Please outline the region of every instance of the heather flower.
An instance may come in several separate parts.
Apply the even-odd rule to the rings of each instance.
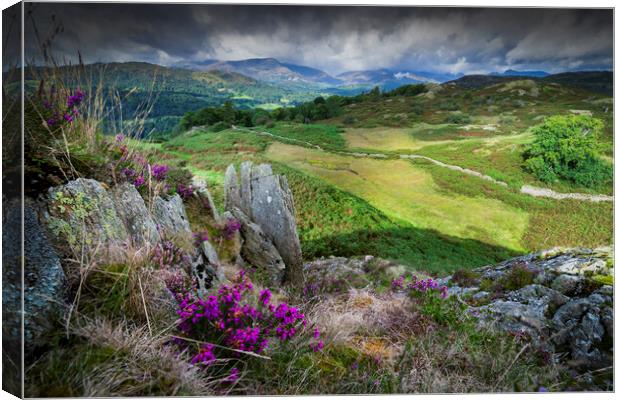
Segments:
[[[130,168],[124,168],[121,170],[121,174],[125,176],[127,178],[131,178],[135,176],[136,175],[136,171],[134,169]]]
[[[209,240],[209,236],[208,231],[201,231],[203,232],[198,232],[193,234],[194,238],[194,242],[196,246],[200,246],[203,242],[205,242]]]
[[[139,175],[134,181],[134,183],[133,183],[135,187],[140,187],[145,184],[145,179],[143,175]]]
[[[207,343],[203,345],[202,344],[200,352],[193,357],[191,361],[194,364],[205,364],[207,365],[212,363],[216,360],[216,356],[213,354],[213,350],[214,346],[209,343]]]
[[[315,327],[314,331],[313,332],[313,336],[316,340],[317,339],[320,337],[320,331],[319,329]]]
[[[392,280],[391,284],[392,288],[392,290],[396,291],[397,290],[403,289],[403,286],[405,278],[404,276],[400,276],[399,278]]]
[[[153,165],[151,171],[154,178],[159,181],[164,181],[169,170],[169,168],[167,165],[163,165],[155,164],[157,165]]]
[[[193,189],[192,185],[184,186],[186,185],[178,184],[177,187],[177,193],[184,199],[189,199],[193,194]]]
[[[234,236],[235,233],[240,230],[241,226],[240,222],[235,219],[230,218],[232,219],[228,219],[225,225],[223,230],[223,234],[226,240],[231,240]]]
[[[52,126],[56,124],[57,121],[53,118],[49,118],[48,120],[47,118],[47,122],[46,120],[48,126]]]
[[[65,121],[69,122],[69,123],[73,121],[73,116],[70,115],[72,114],[66,113],[65,113],[63,117]]]
[[[321,351],[324,347],[324,342],[322,341],[320,341],[314,344],[310,344],[310,349],[311,347],[312,351],[316,353],[317,352]]]
[[[126,137],[122,134],[117,134],[115,138],[116,142],[119,143],[123,142],[125,138]]]
[[[270,299],[272,295],[271,291],[269,289],[265,289],[261,291],[259,295],[259,301],[265,306],[267,306],[269,303]]]

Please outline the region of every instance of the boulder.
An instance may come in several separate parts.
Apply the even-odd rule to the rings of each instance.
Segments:
[[[174,236],[191,235],[191,232],[188,219],[182,199],[177,193],[175,195],[166,200],[158,196],[153,201],[152,217],[159,230],[166,236]]]
[[[489,325],[501,330],[517,334],[524,334],[535,340],[541,337],[547,335],[547,320],[545,314],[546,309],[538,304],[525,304],[515,301],[498,300],[488,305],[480,307],[477,310],[481,316],[480,320],[482,324]]]
[[[561,293],[570,295],[574,295],[578,294],[582,291],[585,281],[585,279],[581,276],[577,275],[561,274],[554,279],[551,283],[551,287]]]
[[[300,244],[296,226],[293,197],[285,177],[273,173],[270,165],[264,164],[255,166],[250,162],[244,162],[241,167],[241,183],[237,180],[237,175],[232,164],[227,170],[225,179],[226,207],[229,212],[236,208],[245,214],[249,220],[259,226],[263,233],[274,245],[286,265],[285,275],[287,280],[299,284],[302,280],[302,257]]]
[[[303,280],[302,271],[303,266],[300,242],[297,231],[293,199],[286,177],[274,174],[269,164],[262,164],[252,168],[251,213],[251,218],[274,243],[286,265],[286,280],[295,283],[299,283]]]
[[[43,345],[47,333],[54,329],[54,324],[62,322],[65,311],[66,278],[57,253],[39,224],[37,212],[31,204],[26,203],[24,207],[23,221],[24,237],[24,332],[24,345],[26,358],[30,355],[36,346]],[[3,343],[21,348],[21,256],[21,204],[17,201],[5,211],[3,228]]]
[[[241,257],[252,265],[266,272],[273,284],[280,284],[284,276],[285,268],[285,264],[277,249],[269,238],[265,235],[260,226],[250,221],[248,217],[239,208],[233,208],[232,214],[241,224],[241,235],[243,238],[243,243],[241,247]]]
[[[123,183],[112,189],[112,195],[115,201],[115,205],[117,213],[124,224],[129,236],[135,245],[139,247],[147,244],[154,245],[159,241],[160,237],[159,233],[150,213],[147,208],[145,203],[135,187],[129,183]]]
[[[244,161],[240,166],[240,202],[239,209],[244,213],[250,218],[252,218],[252,190],[253,180],[252,173],[253,165],[251,161]]]
[[[96,180],[80,178],[66,184],[49,189],[47,201],[47,212],[45,218],[47,226],[59,243],[68,244],[73,251],[79,253],[83,250],[105,249],[114,245],[121,246],[125,244],[129,237],[123,221],[117,213],[114,199],[102,184]]]

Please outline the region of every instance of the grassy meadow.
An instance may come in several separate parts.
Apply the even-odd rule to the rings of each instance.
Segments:
[[[315,123],[284,121],[248,128],[227,129],[217,132],[205,128],[195,129],[157,146],[161,157],[188,167],[197,177],[207,182],[219,207],[223,207],[223,173],[228,165],[246,160],[272,163],[277,171],[286,174],[295,197],[299,231],[305,259],[334,255],[349,256],[371,254],[400,262],[413,268],[439,273],[485,265],[515,255],[557,246],[608,246],[612,240],[612,204],[530,197],[518,191],[525,184],[566,192],[612,194],[611,185],[589,188],[561,181],[545,184],[523,169],[523,151],[533,140],[531,128],[542,122],[546,116],[586,113],[606,122],[600,148],[611,163],[610,106],[605,96],[552,84],[542,84],[524,79],[475,90],[443,85],[417,96],[397,96],[347,105],[340,116]],[[423,155],[445,163],[471,169],[507,183],[506,187],[421,160],[399,159],[400,154]],[[352,157],[346,151],[383,154],[382,158]]]

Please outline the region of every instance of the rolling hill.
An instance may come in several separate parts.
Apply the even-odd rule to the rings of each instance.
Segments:
[[[481,88],[491,85],[510,81],[521,80],[526,78],[538,81],[542,83],[555,83],[570,87],[578,88],[611,96],[613,93],[613,71],[584,71],[560,73],[539,77],[531,75],[509,75],[507,70],[505,74],[499,75],[495,74],[487,75],[467,75],[451,81],[446,82],[445,84],[454,85],[464,88],[472,89]]]

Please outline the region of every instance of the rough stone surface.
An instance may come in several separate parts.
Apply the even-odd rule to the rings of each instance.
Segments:
[[[130,241],[138,246],[157,243],[161,234],[171,237],[183,234],[187,235],[191,234],[188,220],[182,200],[179,195],[175,195],[166,200],[158,196],[154,198],[151,210],[146,204],[135,188],[129,184],[122,184],[110,189],[95,180],[81,178],[50,189],[46,201],[47,209],[43,214],[48,230],[59,245],[67,244],[75,251],[96,249],[102,257],[106,249],[114,246],[125,247]]]
[[[66,308],[65,303],[66,279],[57,253],[39,224],[37,212],[32,205],[25,203],[23,219],[24,237],[24,327],[25,351],[27,358],[36,346],[43,345],[46,333],[53,329],[54,321],[61,321]],[[3,343],[20,348],[21,336],[21,256],[21,221],[20,203],[16,202],[5,210],[3,230]]]
[[[151,214],[148,210],[144,201],[134,186],[128,183],[124,183],[112,189],[112,195],[115,201],[115,205],[117,213],[123,222],[131,239],[136,246],[142,246],[146,244],[154,245],[159,241],[160,237],[156,226],[152,218]]]
[[[244,161],[240,166],[240,204],[239,209],[244,213],[251,219],[253,218],[252,211],[252,187],[253,183],[252,179],[252,173],[253,165],[251,161]]]
[[[231,163],[226,170],[224,180],[225,204],[225,210],[232,210],[233,207],[241,208],[240,187],[237,173],[235,167]]]
[[[241,234],[243,238],[243,244],[241,248],[241,256],[252,265],[265,271],[269,276],[272,283],[277,284],[281,283],[284,276],[285,264],[277,249],[269,238],[265,235],[260,226],[250,221],[248,217],[239,208],[234,208],[231,213],[241,224]]]
[[[80,252],[84,249],[103,248],[113,245],[122,245],[128,240],[128,234],[123,222],[117,213],[113,198],[104,186],[96,180],[79,178],[64,185],[50,188],[48,194],[48,212],[45,216],[48,228],[59,241],[69,244],[74,250]]]
[[[612,275],[613,269],[609,261],[612,257],[611,249],[603,248],[593,250],[580,248],[570,249],[555,249],[511,259],[494,266],[485,267],[475,270],[484,279],[497,280],[509,273],[512,267],[524,266],[537,273],[534,283],[513,291],[496,293],[490,299],[487,293],[475,287],[460,287],[449,277],[443,279],[442,283],[451,285],[448,291],[449,296],[457,294],[466,301],[470,301],[470,312],[480,317],[479,322],[484,325],[492,325],[498,329],[527,336],[537,345],[547,350],[567,355],[564,361],[580,371],[608,367],[613,361],[613,291],[612,286],[596,284],[591,275]]]
[[[228,167],[225,180],[227,212],[236,207],[247,215],[250,221],[258,225],[267,237],[272,241],[286,265],[285,275],[287,280],[299,284],[302,280],[302,257],[300,244],[296,226],[293,197],[285,177],[273,173],[269,164],[253,165],[249,162],[244,162],[241,169],[241,184],[236,178],[233,166]]]
[[[154,221],[159,228],[163,232],[165,236],[171,236],[187,234],[191,234],[189,223],[181,197],[177,194],[166,200],[158,196],[154,198],[152,214]]]
[[[208,290],[213,286],[216,281],[225,281],[225,279],[216,250],[213,247],[210,242],[205,241],[196,249],[196,254],[192,261],[191,270],[192,277],[196,283],[198,295],[204,298],[208,295]]]

